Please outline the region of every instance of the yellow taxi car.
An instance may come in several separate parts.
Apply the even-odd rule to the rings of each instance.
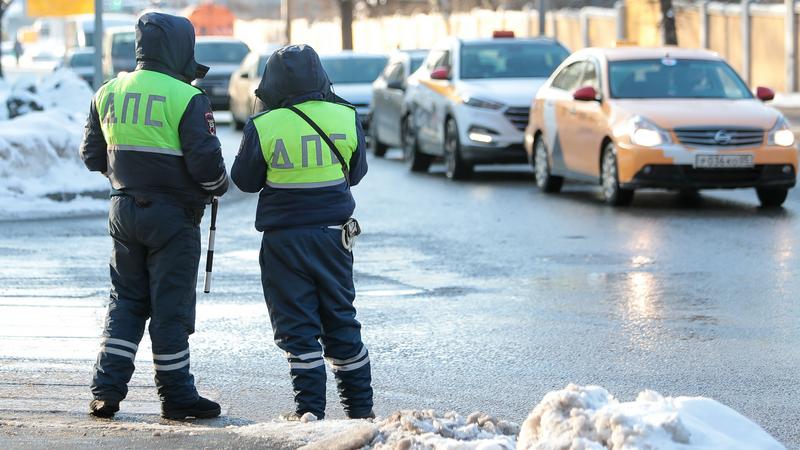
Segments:
[[[789,189],[795,185],[798,159],[794,136],[783,114],[763,104],[775,96],[771,89],[758,87],[755,96],[731,67],[718,55],[709,51],[672,48],[589,48],[574,53],[560,66],[539,90],[532,104],[529,122],[525,132],[525,145],[529,161],[534,167],[536,183],[544,192],[559,192],[565,178],[600,183],[605,202],[618,206],[630,204],[637,188],[662,188],[693,193],[700,189],[755,188],[761,205],[775,208],[785,201]]]

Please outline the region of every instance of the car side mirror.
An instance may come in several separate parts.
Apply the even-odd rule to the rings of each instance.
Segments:
[[[594,87],[590,86],[586,86],[579,88],[573,92],[573,98],[578,101],[595,101],[599,100],[597,92]]]
[[[438,67],[433,70],[430,75],[431,79],[438,80],[450,80],[450,72],[449,68],[445,67]]]
[[[773,100],[775,96],[775,93],[771,88],[759,86],[756,90],[756,94],[757,98],[764,102],[768,101]]]

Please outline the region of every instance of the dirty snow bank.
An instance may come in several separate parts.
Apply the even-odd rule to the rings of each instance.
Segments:
[[[340,420],[301,422],[272,422],[229,428],[236,433],[264,439],[272,445],[280,444],[299,447],[305,450],[338,450],[367,448],[379,450],[404,450],[429,449],[452,450],[513,450],[519,426],[481,413],[475,413],[467,417],[452,412],[440,415],[431,410],[419,411],[406,410],[394,413],[388,418],[379,422]]]
[[[653,391],[642,391],[633,402],[620,402],[602,387],[569,385],[565,389],[548,393],[523,423],[517,446],[517,450],[584,449],[620,449],[710,450],[715,449],[740,450],[786,449],[754,423],[728,407],[708,398],[696,397],[664,397]]]
[[[474,413],[466,418],[452,411],[441,416],[430,410],[424,411],[402,411],[394,413],[387,419],[380,423],[378,431],[369,447],[379,450],[439,449],[446,450],[514,450],[516,436],[519,431],[518,425],[481,413]]]
[[[76,214],[98,213],[107,210],[107,200],[81,195],[87,192],[102,192],[108,190],[108,181],[99,174],[89,173],[83,165],[78,153],[92,92],[83,80],[70,71],[59,70],[36,81],[21,79],[12,88],[0,80],[0,172],[0,219],[29,218],[38,218]],[[20,101],[16,107],[21,115],[6,121],[9,112],[7,108],[15,99]]]
[[[711,399],[699,397],[664,397],[653,391],[644,391],[632,402],[620,402],[602,387],[569,385],[565,389],[548,393],[530,414],[521,427],[479,412],[466,417],[453,412],[440,415],[430,410],[396,412],[384,420],[375,422],[332,420],[305,423],[297,422],[274,422],[228,428],[233,432],[260,438],[273,445],[281,444],[311,450],[375,449],[380,450],[630,450],[638,449],[679,450],[786,450],[757,425],[733,410]]]

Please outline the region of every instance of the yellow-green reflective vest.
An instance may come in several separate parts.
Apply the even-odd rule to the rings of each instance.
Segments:
[[[135,151],[179,156],[183,156],[179,135],[179,124],[188,104],[193,97],[202,93],[199,89],[165,74],[146,70],[137,70],[126,74],[123,74],[103,85],[96,95],[96,106],[101,122],[101,126],[109,151]]]
[[[345,181],[341,165],[334,153],[307,122],[289,109],[282,108],[270,111],[253,119],[267,167],[266,185],[280,189],[317,188],[337,185]],[[355,110],[345,105],[320,101],[309,101],[295,106],[311,118],[320,128],[326,132],[344,158],[349,168],[350,160],[358,145]]]

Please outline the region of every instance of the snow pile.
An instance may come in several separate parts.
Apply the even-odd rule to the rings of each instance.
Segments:
[[[302,422],[272,422],[239,427],[228,427],[230,431],[263,439],[272,445],[278,444],[310,450],[372,449],[377,450],[652,450],[786,450],[783,446],[757,425],[730,408],[711,399],[699,397],[666,398],[653,391],[643,390],[633,402],[620,402],[601,386],[579,386],[571,384],[562,390],[547,393],[521,426],[478,412],[466,417],[453,412],[440,415],[431,410],[407,410],[396,412],[384,420],[375,422],[338,420]]]
[[[572,384],[561,390],[548,393],[523,423],[516,450],[642,449],[707,450],[715,449],[742,450],[786,449],[761,428],[730,408],[711,399],[698,397],[666,398],[653,391],[642,391],[634,402],[619,402],[607,390],[597,386],[577,386]]]
[[[519,431],[518,425],[481,413],[474,413],[466,418],[454,412],[438,415],[433,410],[397,412],[381,423],[377,434],[371,443],[370,448],[381,450],[409,450],[426,449],[457,450],[510,450],[514,448],[516,435]]]
[[[90,173],[84,167],[78,153],[92,92],[85,83],[71,71],[59,70],[35,82],[21,80],[10,91],[5,83],[0,83],[0,105],[13,105],[12,120],[2,120],[5,116],[0,116],[0,206],[0,219],[17,218],[34,218],[77,213],[97,213],[107,209],[107,201],[80,195],[89,192],[103,192],[108,190],[108,181],[98,174]]]

